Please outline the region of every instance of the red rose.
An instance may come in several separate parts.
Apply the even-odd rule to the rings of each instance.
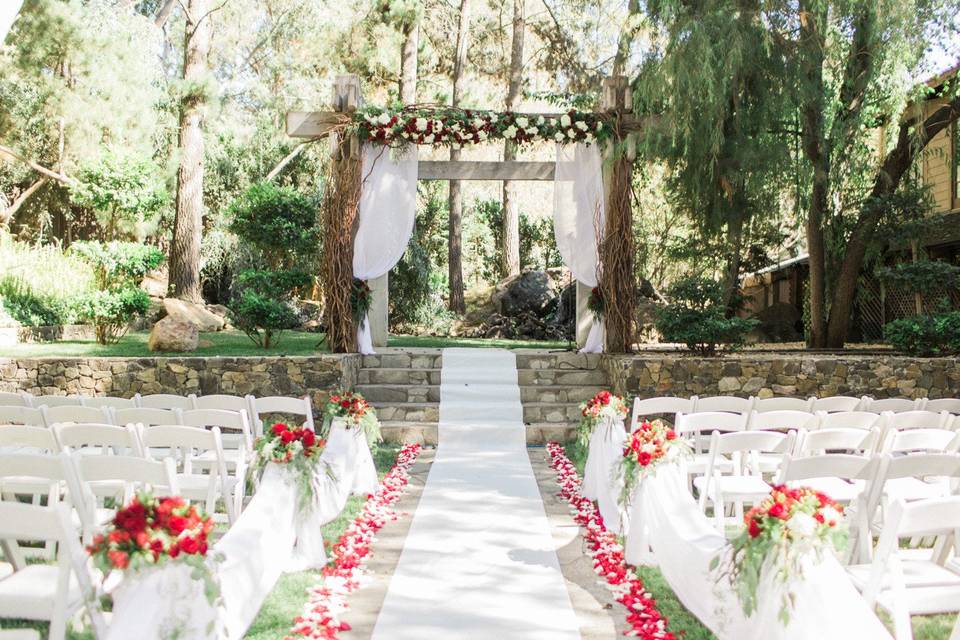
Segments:
[[[676,437],[676,432],[672,430],[668,430],[666,433],[666,439],[669,441],[675,440],[677,436]]]
[[[184,553],[192,555],[200,552],[200,543],[195,538],[189,537],[184,537],[180,542],[180,548]]]
[[[108,558],[113,566],[118,569],[126,569],[129,563],[129,558],[128,554],[122,551],[111,550],[107,552]]]
[[[649,465],[652,460],[652,457],[650,453],[641,451],[638,455],[637,459],[639,463],[643,466]]]
[[[751,538],[755,538],[759,536],[761,532],[761,528],[759,524],[756,519],[751,519],[749,523],[748,531]]]
[[[788,515],[787,511],[782,503],[776,502],[771,507],[768,512],[768,515],[771,517],[783,519],[787,519]]]
[[[302,443],[305,448],[309,448],[313,447],[316,441],[316,437],[313,431],[307,430],[303,431],[300,438]]]
[[[289,444],[291,442],[295,439],[295,434],[289,431],[284,431],[280,436],[281,441],[285,444]]]
[[[277,423],[273,425],[271,430],[273,434],[279,436],[283,433],[287,431],[287,425],[281,423]]]
[[[128,531],[121,529],[116,530],[112,531],[108,534],[108,539],[111,543],[122,544],[130,541],[131,537]]]
[[[350,401],[348,400],[343,400],[342,402],[341,400],[340,406],[343,408],[349,408],[350,406]]]
[[[117,513],[113,521],[114,525],[120,529],[124,529],[132,533],[136,533],[142,531],[146,528],[146,509],[136,498],[131,504]]]
[[[180,548],[178,543],[174,542],[171,546],[168,552],[169,556],[173,559],[177,558],[180,552]]]
[[[189,523],[186,517],[176,515],[172,515],[167,522],[167,528],[173,536],[177,536],[181,533],[188,527]]]

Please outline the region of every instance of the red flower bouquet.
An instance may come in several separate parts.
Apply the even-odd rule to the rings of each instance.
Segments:
[[[624,420],[629,412],[627,401],[622,397],[605,390],[597,393],[591,400],[581,403],[580,407],[582,416],[578,427],[578,440],[582,446],[588,446],[591,434],[595,426],[605,419]]]
[[[137,571],[175,561],[194,566],[194,576],[204,579],[206,594],[212,603],[217,599],[218,591],[213,575],[205,561],[209,550],[208,537],[214,526],[213,520],[194,505],[187,504],[181,497],[154,497],[150,492],[141,492],[127,505],[118,511],[105,532],[96,535],[87,550],[96,566],[106,575],[114,571]]]
[[[619,471],[624,481],[621,501],[625,506],[629,502],[631,493],[639,480],[655,471],[657,465],[663,462],[676,460],[691,453],[692,447],[690,441],[680,437],[671,427],[661,420],[648,421],[644,420],[633,433],[629,435],[625,445]]]
[[[276,423],[254,442],[254,446],[257,456],[257,467],[262,468],[270,462],[284,466],[297,476],[297,481],[300,488],[301,508],[307,508],[312,504],[314,496],[314,481],[317,467],[321,462],[321,454],[326,444],[325,440],[306,427],[298,428],[282,423]],[[331,473],[328,466],[327,475]]]
[[[844,507],[825,495],[810,488],[791,488],[784,485],[774,487],[769,497],[745,514],[743,531],[732,541],[733,553],[726,574],[735,588],[745,613],[751,615],[757,609],[757,592],[761,579],[761,574],[765,569],[775,571],[775,577],[786,584],[802,574],[801,557],[812,552],[819,557],[825,549],[840,551],[846,547],[848,532],[844,519]],[[785,589],[779,618],[785,625],[788,621],[791,602],[790,591]]]
[[[368,403],[361,394],[348,391],[334,391],[323,408],[324,419],[321,431],[324,436],[328,436],[333,420],[340,419],[344,421],[347,428],[358,427],[362,429],[370,446],[382,440],[379,421],[374,407]]]

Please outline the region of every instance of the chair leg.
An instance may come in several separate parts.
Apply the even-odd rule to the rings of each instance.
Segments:
[[[909,612],[900,605],[893,613],[894,634],[895,640],[913,640],[911,621]]]

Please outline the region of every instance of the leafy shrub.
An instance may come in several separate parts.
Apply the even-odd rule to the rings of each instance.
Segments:
[[[946,356],[960,354],[960,311],[945,311],[932,315],[924,315],[901,318],[886,324],[884,328],[884,337],[894,348],[914,356]]]
[[[130,321],[138,314],[142,316],[149,308],[149,296],[138,287],[144,276],[163,262],[164,255],[157,247],[132,243],[111,242],[106,244],[92,241],[74,243],[70,250],[92,264],[99,290],[81,298],[79,304],[79,316],[84,320],[93,324],[97,341],[101,344],[115,343],[125,334]]]
[[[726,316],[723,287],[720,282],[700,276],[689,276],[676,282],[668,291],[668,297],[674,302],[656,311],[655,325],[666,341],[684,343],[687,348],[705,356],[715,355],[718,345],[725,345],[729,351],[742,347],[746,334],[757,324],[757,320]]]
[[[114,344],[125,334],[131,319],[136,315],[144,315],[149,308],[150,300],[146,292],[136,287],[127,286],[109,290],[94,291],[81,298],[78,303],[78,312],[81,319],[91,323],[95,326],[96,339],[101,344]]]
[[[274,346],[283,330],[294,328],[299,321],[291,303],[294,292],[312,283],[312,276],[297,268],[304,266],[318,254],[321,236],[318,221],[318,202],[292,189],[265,182],[253,185],[230,208],[230,228],[242,242],[260,253],[255,261],[261,268],[242,270],[237,277],[230,306],[231,322],[246,333],[254,343],[263,348]]]
[[[76,299],[65,299],[36,293],[30,285],[20,278],[12,276],[0,277],[0,306],[4,311],[9,323],[25,326],[43,326],[74,323],[76,316]]]

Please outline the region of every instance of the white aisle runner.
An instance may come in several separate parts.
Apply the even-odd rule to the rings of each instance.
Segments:
[[[515,358],[510,351],[489,349],[444,349],[442,363],[438,450],[373,634],[374,640],[579,640],[579,630],[552,541],[550,527],[527,454]]]

